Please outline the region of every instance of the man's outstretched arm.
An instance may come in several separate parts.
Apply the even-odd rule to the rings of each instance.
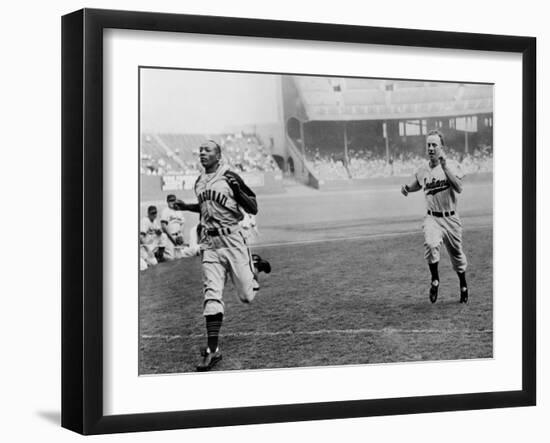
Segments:
[[[188,211],[193,212],[200,213],[200,205],[197,203],[188,204],[181,200],[176,200],[176,202],[174,202],[174,208],[175,210],[184,211]]]
[[[402,185],[401,189],[401,193],[405,196],[406,196],[411,192],[416,192],[420,190],[422,188],[418,181],[416,177],[414,177],[414,180],[409,184]]]

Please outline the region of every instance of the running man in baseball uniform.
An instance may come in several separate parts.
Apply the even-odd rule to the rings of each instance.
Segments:
[[[201,349],[202,358],[197,367],[197,371],[209,371],[222,357],[218,344],[219,332],[222,325],[224,313],[223,291],[227,277],[231,278],[236,288],[239,299],[245,304],[253,301],[259,289],[258,272],[271,272],[271,265],[259,256],[251,254],[242,227],[239,223],[244,217],[240,209],[251,215],[257,214],[258,210],[255,194],[236,173],[229,171],[229,167],[221,162],[221,147],[214,141],[210,140],[201,144],[199,152],[200,160],[204,170],[195,184],[195,192],[199,203],[187,204],[178,200],[175,205],[176,209],[198,212],[200,216],[203,281],[204,307],[203,313],[205,318],[207,335],[207,346]]]
[[[443,135],[438,130],[431,130],[427,136],[427,153],[429,160],[428,164],[419,168],[410,184],[402,186],[401,192],[405,197],[411,192],[424,191],[427,210],[423,226],[424,236],[425,257],[428,263],[431,275],[431,283],[429,297],[432,303],[436,302],[440,283],[438,271],[441,244],[444,243],[450,257],[453,268],[458,275],[460,287],[460,303],[468,303],[468,289],[466,278],[467,259],[462,247],[462,224],[457,211],[457,194],[462,193],[462,180],[464,176],[458,163],[446,160],[444,152],[445,144]]]

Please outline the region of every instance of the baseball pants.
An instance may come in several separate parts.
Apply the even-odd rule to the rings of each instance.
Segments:
[[[441,244],[444,243],[449,255],[453,269],[457,272],[464,272],[467,267],[467,259],[462,248],[462,225],[460,219],[457,215],[446,217],[437,217],[430,215],[426,215],[423,225],[425,240],[424,244],[425,248],[425,259],[431,264],[439,262]]]
[[[143,243],[140,247],[140,269],[145,269],[149,266],[157,265],[157,260],[154,254],[158,247],[156,244],[150,244],[144,245]],[[145,263],[145,266],[142,265]]]
[[[256,278],[251,254],[242,233],[239,231],[231,234],[214,237],[206,237],[207,246],[202,253],[202,259],[204,302],[204,316],[224,313],[223,290],[228,277],[232,280],[241,303],[251,303],[260,287]]]

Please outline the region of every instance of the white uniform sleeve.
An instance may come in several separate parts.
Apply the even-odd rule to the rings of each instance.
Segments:
[[[140,226],[140,232],[145,234],[148,232],[149,226],[149,221],[147,217],[145,217],[141,219]]]
[[[164,208],[162,211],[160,219],[161,222],[164,222],[169,223],[170,217],[170,209],[168,208]]]
[[[197,245],[194,246],[184,247],[180,249],[180,257],[183,258],[187,258],[196,256],[200,254],[200,247]]]

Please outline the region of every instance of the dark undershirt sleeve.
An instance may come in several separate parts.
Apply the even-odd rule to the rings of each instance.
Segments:
[[[239,189],[231,187],[234,193],[234,197],[238,204],[248,213],[254,215],[258,214],[258,207],[255,193],[247,186],[239,175],[231,171],[227,171],[224,175],[233,177],[239,184]]]

